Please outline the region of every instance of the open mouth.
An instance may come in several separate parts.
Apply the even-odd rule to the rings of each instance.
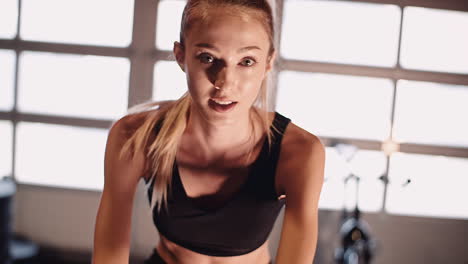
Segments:
[[[213,109],[219,112],[225,112],[232,109],[238,103],[234,101],[225,100],[211,99],[209,99],[209,106]]]

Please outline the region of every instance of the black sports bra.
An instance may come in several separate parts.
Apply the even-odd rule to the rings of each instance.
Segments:
[[[179,175],[177,164],[175,164],[172,182],[172,191],[168,198],[168,208],[167,212],[163,206],[159,214],[155,205],[153,212],[153,220],[160,233],[171,241],[183,247],[202,254],[213,256],[233,256],[246,254],[260,247],[268,238],[278,214],[285,203],[284,199],[279,200],[275,190],[275,173],[279,155],[282,137],[290,119],[276,112],[273,122],[276,128],[270,127],[273,133],[271,150],[269,150],[266,138],[259,155],[252,165],[246,181],[230,200],[224,203],[222,207],[212,210],[203,209],[196,206],[186,194]],[[148,191],[148,198],[151,205],[151,200],[154,181],[151,181]]]

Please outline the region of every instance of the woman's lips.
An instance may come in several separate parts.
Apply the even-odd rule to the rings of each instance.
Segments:
[[[212,98],[210,98],[209,101],[209,106],[214,110],[218,112],[226,112],[233,109],[237,103],[237,102],[229,100],[224,100]]]
[[[226,105],[231,103],[234,101],[229,100],[225,100],[213,98],[210,99],[217,103],[222,105]]]

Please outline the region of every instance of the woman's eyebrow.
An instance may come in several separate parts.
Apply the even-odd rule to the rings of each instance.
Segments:
[[[201,47],[213,49],[217,51],[219,51],[217,48],[212,45],[208,43],[199,43],[194,46],[199,47]]]
[[[238,50],[238,53],[251,50],[254,49],[262,50],[261,49],[261,48],[257,46],[246,46],[248,47],[244,47]]]
[[[199,43],[194,46],[198,47],[209,48],[219,52],[219,49],[212,45],[208,43]],[[247,51],[254,49],[262,50],[257,46],[248,46],[246,47],[240,48],[237,52],[239,53]]]

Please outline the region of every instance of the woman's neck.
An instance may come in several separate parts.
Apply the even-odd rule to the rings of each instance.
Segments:
[[[222,155],[229,151],[245,149],[251,148],[255,143],[257,138],[254,127],[253,121],[250,114],[241,116],[237,120],[234,116],[231,120],[208,120],[195,110],[192,107],[190,114],[185,133],[198,149],[198,152],[207,158],[211,156],[217,156]]]

